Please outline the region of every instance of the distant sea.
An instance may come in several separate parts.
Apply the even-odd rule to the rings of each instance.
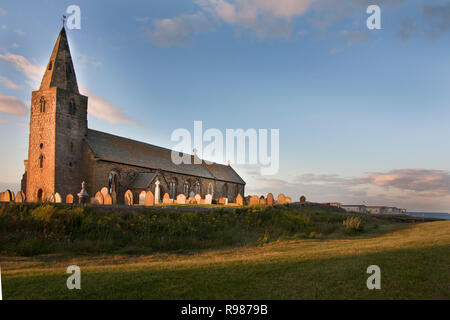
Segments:
[[[417,217],[434,218],[450,220],[450,214],[448,213],[423,212],[408,212],[405,214],[412,216]]]

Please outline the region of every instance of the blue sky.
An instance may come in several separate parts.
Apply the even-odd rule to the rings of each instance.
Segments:
[[[450,211],[450,125],[450,1],[281,0],[113,1],[36,1],[1,1],[0,6],[0,118],[1,151],[0,188],[16,188],[23,172],[23,160],[27,158],[29,99],[39,83],[61,26],[61,17],[69,5],[75,4],[81,8],[81,30],[67,30],[78,79],[83,93],[89,96],[89,127],[95,129],[167,147],[174,146],[169,136],[177,128],[193,129],[193,120],[202,120],[204,128],[257,128],[280,129],[280,170],[276,176],[259,176],[255,167],[236,167],[247,183],[247,193],[284,192],[295,199],[304,194],[312,201],[397,205],[412,210]],[[367,4],[378,4],[381,9],[382,30],[367,30]]]

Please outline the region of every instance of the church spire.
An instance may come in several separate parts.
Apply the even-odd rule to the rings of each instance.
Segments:
[[[63,26],[58,37],[41,83],[40,90],[48,89],[52,87],[56,87],[74,92],[79,94],[77,82],[72,60],[69,46],[65,29]]]

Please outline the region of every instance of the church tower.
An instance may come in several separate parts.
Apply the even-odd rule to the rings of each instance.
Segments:
[[[52,194],[59,193],[64,201],[67,194],[76,194],[80,189],[83,176],[83,146],[87,131],[87,106],[88,100],[87,96],[80,95],[66,33],[64,26],[59,35],[44,74],[39,91],[32,92],[28,158],[26,162],[26,195],[28,201],[46,201]]]

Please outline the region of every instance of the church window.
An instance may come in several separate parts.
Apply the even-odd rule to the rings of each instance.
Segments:
[[[75,115],[76,113],[76,108],[75,103],[72,99],[69,103],[69,111],[70,115]]]
[[[44,162],[44,156],[42,155],[40,155],[39,160],[39,167],[42,168],[43,168]]]
[[[173,180],[169,182],[169,192],[170,198],[174,199],[176,196],[176,180]]]
[[[40,144],[40,149],[43,149],[43,143]]]
[[[114,191],[116,193],[118,192],[119,182],[119,177],[117,172],[115,171],[111,171],[108,178],[108,188],[111,195]]]
[[[48,69],[49,71],[52,70],[52,61],[50,61],[48,65]]]
[[[189,184],[186,180],[184,183],[184,189],[183,187],[184,195],[187,197],[189,197]]]
[[[201,194],[201,190],[200,183],[197,181],[194,186],[194,193],[197,194]]]
[[[212,183],[209,183],[208,188],[208,194],[213,195],[213,187]]]
[[[45,113],[46,102],[43,96],[40,101],[40,111],[41,113]]]

